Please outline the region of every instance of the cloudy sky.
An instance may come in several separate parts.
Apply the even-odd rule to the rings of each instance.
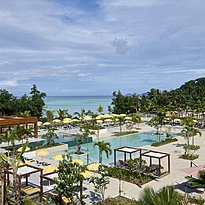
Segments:
[[[192,79],[205,76],[205,0],[199,0],[5,0],[0,0],[0,88],[8,90],[17,96],[29,92],[32,84],[36,84],[39,89],[50,95],[111,95],[113,91],[120,90],[124,93],[145,92],[152,88],[167,89],[176,88],[186,81]]]

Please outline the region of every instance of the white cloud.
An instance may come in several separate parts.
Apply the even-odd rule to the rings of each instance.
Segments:
[[[5,88],[10,87],[14,87],[18,86],[17,80],[0,80],[0,86],[3,87],[7,87]]]
[[[205,14],[204,12],[205,4],[203,0],[194,1],[160,0],[101,0],[97,1],[98,5],[88,8],[67,3],[63,5],[60,0],[33,0],[6,1],[0,0],[0,65],[1,87],[12,86],[22,92],[31,84],[35,83],[41,87],[45,87],[49,93],[55,94],[65,86],[69,86],[72,94],[78,90],[88,90],[85,92],[100,93],[109,92],[108,95],[115,89],[123,89],[128,92],[141,88],[140,85],[144,84],[143,89],[148,89],[153,86],[162,87],[178,86],[179,82],[204,75],[205,30],[204,23]],[[50,87],[53,81],[57,86],[56,90]],[[170,74],[177,82],[168,81]],[[145,83],[143,79],[148,79],[150,83]],[[122,86],[122,82],[128,82],[130,83]],[[140,83],[136,89],[136,82]],[[24,89],[22,85],[27,85]]]

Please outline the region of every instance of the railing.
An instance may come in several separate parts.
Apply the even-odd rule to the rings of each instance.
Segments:
[[[192,161],[190,163],[190,167],[193,167],[193,164],[196,168],[198,166]]]

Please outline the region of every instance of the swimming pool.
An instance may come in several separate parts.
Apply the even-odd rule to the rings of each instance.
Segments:
[[[148,132],[143,132],[145,133],[139,133],[131,135],[118,137],[114,137],[110,139],[104,141],[108,142],[111,144],[111,148],[113,151],[116,147],[117,148],[124,146],[141,147],[147,145],[149,145],[157,141],[158,141],[158,136],[152,133]],[[89,159],[89,163],[98,162],[98,153],[99,153],[97,145],[95,148],[93,145],[95,143],[91,142],[93,143],[88,143],[84,144],[81,146],[81,150],[88,153],[81,156],[77,155],[74,155],[73,158],[77,158],[83,160],[85,165],[86,163],[87,165],[87,156]],[[103,151],[103,164],[108,164],[113,162],[113,157],[114,153],[107,159],[105,154]],[[76,146],[69,146],[68,148],[68,152],[75,152],[76,150]],[[117,158],[123,158],[123,153],[117,153]],[[166,137],[163,136],[160,136],[161,141],[162,140]],[[58,153],[54,153],[57,154],[61,153],[60,152],[60,150]],[[135,157],[134,154],[133,157]]]

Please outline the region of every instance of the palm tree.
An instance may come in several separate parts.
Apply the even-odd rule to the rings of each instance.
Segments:
[[[48,122],[52,123],[52,122],[54,118],[54,114],[53,116],[54,111],[50,110],[47,110],[46,113],[46,117]]]
[[[58,138],[58,136],[54,131],[54,129],[50,128],[48,128],[47,133],[42,135],[41,137],[46,140],[46,144],[49,145],[51,145],[55,143],[55,138]]]
[[[68,110],[67,109],[65,110],[60,109],[58,110],[57,110],[59,117],[58,117],[61,121],[68,116]]]
[[[83,153],[81,151],[81,145],[84,141],[85,143],[85,141],[89,135],[90,134],[92,134],[87,126],[83,126],[79,129],[80,131],[81,132],[73,135],[75,138],[75,140],[77,144],[77,151],[74,153],[79,154]]]
[[[97,110],[101,115],[103,112],[103,106],[100,104]]]
[[[21,161],[24,161],[23,157],[23,153],[24,153],[28,145],[28,142],[27,142],[24,144],[22,149],[21,152],[17,152],[16,150],[15,141],[14,139],[19,139],[15,137],[17,136],[17,131],[15,127],[13,130],[9,131],[7,131],[8,140],[12,140],[10,141],[13,147],[12,156],[10,156],[9,152],[7,156],[5,153],[4,153],[0,155],[0,161],[6,163],[12,170],[13,180],[12,184],[13,188],[13,194],[15,202],[16,205],[20,205],[21,203],[20,194],[21,196],[20,191],[19,187],[20,187],[19,183],[19,179],[17,174],[18,170],[19,164]]]
[[[138,127],[139,129],[139,124],[141,121],[141,117],[135,113],[134,113],[132,115],[131,114],[132,120],[135,124],[138,123]]]
[[[175,191],[173,187],[163,187],[159,192],[155,192],[153,188],[147,187],[146,187],[141,194],[139,200],[137,204],[142,205],[181,205],[183,204],[183,200],[181,195],[176,191]]]
[[[102,155],[104,151],[105,153],[107,158],[110,158],[108,157],[112,154],[111,145],[109,142],[101,141],[97,141],[99,142],[96,142],[95,141],[94,146],[98,146],[99,150],[99,163],[102,163]]]
[[[192,136],[192,145],[194,145],[194,135],[195,137],[198,133],[199,136],[201,136],[201,132],[197,129],[193,127],[190,127],[186,126],[181,132],[182,136],[185,136],[183,137],[187,140],[187,144],[189,147],[190,143],[189,140]]]
[[[192,176],[187,176],[186,179],[187,179],[190,184],[191,182],[192,187],[196,187],[205,188],[205,171],[202,170],[198,172],[198,174],[197,178],[191,177]]]

